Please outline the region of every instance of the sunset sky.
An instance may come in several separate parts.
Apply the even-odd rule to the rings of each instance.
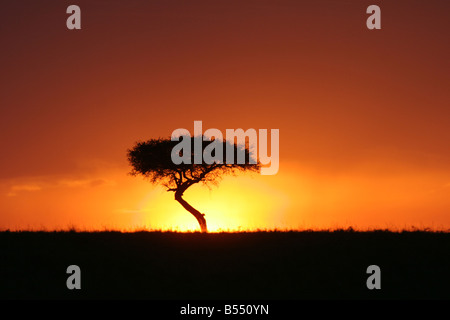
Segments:
[[[173,200],[173,194],[138,177],[131,177],[126,154],[136,141],[169,136],[177,127],[193,131],[194,120],[202,120],[204,129],[280,129],[280,166],[278,174],[271,176],[252,174],[224,178],[217,187],[194,186],[186,191],[184,198],[205,215],[210,230],[285,229],[360,228],[450,228],[450,26],[448,1],[275,0],[162,1],[28,1],[18,0],[0,4],[0,148],[0,229],[106,229],[133,230],[137,228],[186,230],[198,228],[197,220]],[[66,9],[71,3],[81,7],[81,30],[68,30]],[[368,30],[366,9],[371,3],[381,7],[381,30]]]

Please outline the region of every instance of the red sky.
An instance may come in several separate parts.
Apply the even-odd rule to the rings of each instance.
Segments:
[[[204,212],[212,228],[326,228],[333,227],[382,228],[427,227],[450,229],[450,85],[449,4],[444,1],[361,1],[357,0],[277,1],[38,1],[18,1],[1,4],[0,17],[1,116],[0,201],[0,229],[81,228],[196,228],[196,220],[173,200],[173,195],[138,178],[128,176],[126,152],[136,141],[168,136],[177,128],[193,129],[193,120],[203,120],[203,128],[280,129],[280,170],[276,176],[247,176],[226,179],[211,191],[198,185],[186,192],[186,199]],[[81,7],[82,30],[68,30],[66,9],[71,3]],[[372,4],[380,5],[382,30],[368,30],[366,8]]]

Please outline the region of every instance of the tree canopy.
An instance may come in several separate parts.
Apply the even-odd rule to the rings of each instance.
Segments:
[[[170,138],[163,138],[153,139],[143,142],[137,142],[133,148],[128,150],[128,159],[132,167],[131,175],[141,175],[147,178],[150,182],[163,185],[169,191],[175,191],[180,187],[187,184],[191,185],[200,182],[206,184],[210,183],[215,184],[223,175],[230,174],[235,174],[240,171],[259,171],[260,165],[255,159],[247,146],[238,145],[224,140],[219,143],[225,156],[228,148],[232,147],[234,155],[231,161],[224,156],[222,161],[209,164],[205,162],[204,156],[199,164],[194,163],[195,153],[194,144],[200,142],[202,146],[201,150],[202,154],[207,147],[215,141],[203,141],[202,137],[189,137],[192,146],[189,163],[175,164],[172,160],[172,151],[180,141],[171,141]],[[245,155],[245,163],[237,163],[239,151]],[[180,154],[184,151],[180,149]]]

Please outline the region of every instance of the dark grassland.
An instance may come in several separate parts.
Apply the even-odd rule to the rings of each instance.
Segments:
[[[122,233],[118,232],[0,232],[0,298],[7,299],[247,299],[450,299],[450,233],[417,231],[392,232],[384,231],[357,232],[352,230],[330,231],[227,233],[207,234],[195,233],[149,232]],[[66,268],[73,263],[81,268],[81,290],[68,290],[66,286]],[[381,290],[368,290],[366,286],[367,277],[366,270],[372,263],[381,267]]]

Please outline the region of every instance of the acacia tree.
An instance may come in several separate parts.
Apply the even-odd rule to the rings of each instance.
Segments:
[[[194,208],[182,197],[185,191],[194,184],[200,183],[208,185],[217,184],[223,175],[247,171],[260,171],[260,163],[254,158],[249,149],[248,145],[239,145],[225,140],[221,141],[213,140],[207,141],[201,136],[196,137],[184,136],[182,140],[187,140],[190,145],[189,149],[175,149],[179,143],[168,138],[151,139],[145,142],[136,142],[135,146],[128,150],[128,160],[132,167],[131,175],[142,175],[152,183],[164,186],[168,192],[174,192],[175,200],[196,218],[202,232],[207,232],[207,225],[205,215]],[[187,161],[176,165],[173,160],[173,150]],[[203,155],[206,150],[217,159],[213,162],[206,161]],[[199,153],[201,153],[201,161],[199,162]]]

